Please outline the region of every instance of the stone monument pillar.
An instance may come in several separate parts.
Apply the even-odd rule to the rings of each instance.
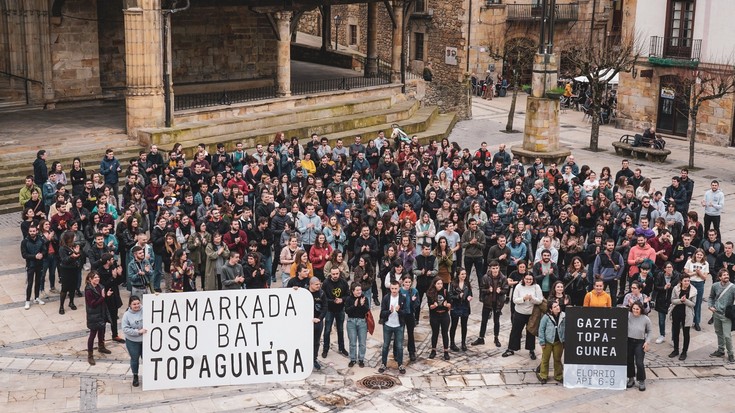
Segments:
[[[377,75],[378,71],[377,37],[378,27],[377,25],[378,21],[378,3],[368,3],[367,8],[367,47],[366,64],[364,69],[365,73],[365,77],[373,77]]]
[[[277,65],[276,74],[277,90],[278,96],[284,97],[291,96],[291,66],[290,49],[291,45],[290,26],[293,13],[290,11],[279,11],[274,14],[279,36],[277,43]]]
[[[547,91],[556,87],[558,67],[556,57],[553,53],[553,45],[555,0],[543,0],[541,6],[543,10],[539,52],[534,56],[532,82],[532,92],[527,101],[526,115],[523,144],[514,146],[510,149],[514,155],[518,156],[523,163],[531,163],[537,158],[541,158],[544,164],[553,162],[560,164],[571,154],[570,150],[559,145],[559,115],[560,103],[558,97],[547,97]]]
[[[135,5],[124,10],[126,79],[126,120],[127,134],[132,137],[137,136],[137,130],[146,127],[162,127],[165,123],[165,108],[162,77],[163,71],[162,14],[160,0],[138,0]]]

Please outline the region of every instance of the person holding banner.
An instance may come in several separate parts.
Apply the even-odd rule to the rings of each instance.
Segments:
[[[133,380],[132,384],[135,388],[139,386],[139,379],[138,375],[139,367],[139,362],[142,356],[143,342],[143,335],[147,333],[147,330],[143,328],[143,317],[141,301],[138,296],[132,295],[129,299],[129,308],[124,314],[122,320],[122,328],[125,338],[126,347],[130,356],[130,367],[133,374]]]
[[[562,357],[564,349],[565,331],[565,313],[561,310],[560,302],[555,299],[551,299],[548,304],[548,308],[547,313],[541,318],[539,329],[539,344],[542,350],[542,360],[540,370],[537,374],[537,377],[542,384],[546,384],[548,379],[549,367],[549,363],[552,353],[554,358],[554,379],[559,382],[563,382],[563,372]]]
[[[533,311],[534,305],[541,304],[543,300],[543,295],[540,286],[535,283],[533,274],[527,273],[524,277],[522,283],[516,286],[513,293],[513,300],[515,303],[515,313],[512,318],[512,327],[510,335],[508,348],[502,355],[502,357],[508,357],[515,354],[515,351],[520,350],[521,335],[527,324]],[[536,360],[535,349],[535,337],[527,331],[526,336],[525,348],[529,351],[530,359]]]
[[[356,362],[363,368],[366,349],[367,327],[366,315],[370,310],[370,299],[363,294],[361,282],[353,282],[350,288],[350,295],[345,301],[345,312],[347,316],[347,332],[349,343],[349,353],[350,361],[347,367],[353,367]]]
[[[627,388],[632,388],[638,380],[638,387],[640,391],[645,391],[646,387],[645,383],[646,377],[644,362],[645,354],[648,350],[649,342],[652,332],[652,325],[651,321],[647,315],[643,314],[643,306],[640,301],[636,301],[630,307],[630,311],[628,319],[628,339],[627,362]]]
[[[321,366],[317,359],[320,342],[324,324],[324,320],[327,310],[327,299],[325,294],[321,287],[321,281],[316,277],[310,277],[308,289],[312,295],[314,304],[314,313],[312,321],[314,325],[313,332],[314,347],[313,352],[314,370],[321,371]]]
[[[593,290],[587,293],[584,299],[583,306],[588,307],[605,307],[609,308],[612,307],[612,301],[611,297],[608,293],[604,291],[604,281],[600,275],[595,280],[593,286]]]

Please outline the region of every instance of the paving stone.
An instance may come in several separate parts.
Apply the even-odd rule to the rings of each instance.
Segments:
[[[456,376],[448,376],[444,377],[445,382],[448,387],[466,387],[466,383],[464,377],[460,375]]]

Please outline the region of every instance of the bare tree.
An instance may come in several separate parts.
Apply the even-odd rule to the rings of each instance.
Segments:
[[[729,62],[722,64],[709,64],[701,63],[694,69],[680,68],[677,74],[679,79],[676,85],[676,97],[688,110],[688,125],[689,153],[688,168],[694,168],[694,153],[698,122],[698,113],[702,106],[707,102],[719,99],[729,94],[735,94],[735,66]]]
[[[598,42],[593,40],[591,35],[589,42],[582,41],[578,42],[569,50],[568,57],[570,64],[575,67],[579,74],[587,78],[591,94],[591,103],[589,108],[592,122],[589,148],[593,151],[599,151],[599,129],[601,117],[600,115],[606,88],[608,81],[620,72],[627,72],[631,71],[640,55],[641,51],[641,45],[635,33],[624,34],[619,42]]]
[[[532,67],[533,63],[533,58],[538,48],[536,44],[529,39],[517,39],[512,43],[506,46],[504,61],[511,63],[509,68],[510,74],[509,84],[513,89],[512,98],[505,130],[508,133],[513,132],[513,125],[517,98],[521,85],[522,76],[524,71]]]

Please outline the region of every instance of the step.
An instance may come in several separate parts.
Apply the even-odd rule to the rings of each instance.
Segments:
[[[79,157],[82,162],[83,167],[89,172],[98,168],[104,154],[106,148],[111,146],[107,146],[86,151],[82,149],[74,153],[63,154],[57,157],[52,154],[47,158],[47,162],[49,169],[54,161],[59,161],[64,165],[64,169],[67,173],[71,168],[72,162],[75,157]],[[12,177],[25,176],[33,173],[33,168],[32,163],[36,156],[35,151],[32,157],[28,157],[15,161],[4,161],[0,162],[0,186],[5,182],[7,178]],[[115,156],[123,165],[127,165],[130,159],[137,157],[142,147],[138,146],[118,147],[112,146],[112,148],[115,152]]]
[[[341,117],[383,110],[391,110],[392,96],[380,96],[364,100],[357,99],[337,104],[333,103],[287,109],[269,113],[249,113],[244,115],[219,119],[215,118],[204,121],[177,122],[176,128],[148,128],[137,131],[141,142],[145,144],[151,143],[162,144],[201,139],[207,137],[266,129],[274,126],[299,124],[326,119]],[[229,111],[212,112],[212,117]]]
[[[418,102],[413,101],[414,114],[404,119],[388,119],[383,123],[364,126],[324,135],[330,141],[330,146],[334,146],[337,139],[342,139],[345,147],[354,142],[354,136],[361,135],[366,141],[377,136],[377,132],[381,130],[389,134],[391,130],[391,125],[395,123],[401,124],[402,130],[405,126],[408,130],[404,129],[409,134],[425,129],[437,111],[435,107],[418,109]],[[187,155],[187,159],[191,158],[190,154],[195,150],[198,143],[205,144],[210,152],[215,148],[217,143],[224,143],[228,151],[232,150],[236,142],[243,142],[245,148],[253,148],[258,143],[266,143],[271,142],[275,132],[283,131],[282,127],[275,127],[257,132],[257,136],[245,137],[241,135],[233,137],[225,136],[215,136],[195,141],[180,142],[183,150]],[[302,128],[307,132],[291,135],[284,131],[287,136],[301,136],[300,143],[305,144],[309,142],[311,131],[321,132],[319,130]],[[161,146],[164,150],[168,150],[173,144]]]
[[[326,135],[345,130],[395,121],[409,117],[417,107],[418,101],[405,101],[383,109],[339,115],[332,114],[342,112],[338,107],[332,107],[316,112],[308,111],[304,116],[292,109],[288,113],[269,117],[263,122],[249,119],[239,120],[239,118],[210,122],[198,122],[177,126],[174,131],[168,130],[150,134],[150,140],[166,148],[176,143],[180,143],[186,147],[186,142],[193,142],[197,144],[215,137],[216,142],[234,142],[226,149],[233,150],[235,141],[242,141],[245,146],[254,147],[258,144],[266,144],[272,141],[276,132],[284,132],[286,137],[297,136],[309,140],[312,133]],[[313,119],[309,119],[316,113],[324,115]],[[288,129],[287,125],[294,125],[296,128]],[[140,140],[145,141],[146,137]]]

